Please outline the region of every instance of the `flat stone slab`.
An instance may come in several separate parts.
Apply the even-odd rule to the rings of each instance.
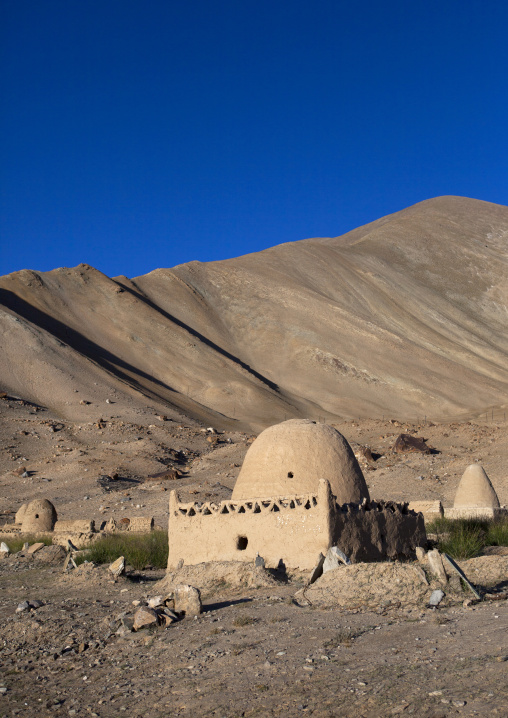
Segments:
[[[32,555],[43,548],[44,548],[45,544],[41,542],[37,542],[37,543],[32,544],[29,548],[27,552],[30,555]]]
[[[325,559],[323,563],[323,573],[333,570],[337,568],[341,565],[345,565],[347,566],[351,565],[351,561],[347,555],[335,546],[332,546],[328,551],[326,555]]]
[[[433,549],[427,553],[427,557],[430,569],[434,576],[444,583],[446,583],[448,579],[443,563],[442,557],[440,553],[437,549]]]
[[[121,556],[109,566],[109,571],[115,576],[119,576],[124,572],[125,568],[125,557]]]

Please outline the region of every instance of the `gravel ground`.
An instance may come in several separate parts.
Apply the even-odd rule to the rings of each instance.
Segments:
[[[204,612],[197,618],[186,618],[168,627],[132,632],[122,629],[122,622],[136,611],[133,603],[154,595],[164,571],[133,572],[114,581],[105,567],[84,567],[63,575],[60,557],[45,561],[14,556],[0,561],[0,644],[1,648],[0,715],[36,716],[163,717],[175,715],[224,716],[363,716],[367,718],[396,715],[439,716],[507,715],[508,607],[507,600],[463,606],[464,596],[447,598],[438,610],[427,609],[424,600],[413,606],[396,601],[375,610],[299,607],[291,599],[302,584],[299,580],[256,588],[230,587],[204,599]],[[19,601],[40,600],[45,604],[36,610],[15,613]]]

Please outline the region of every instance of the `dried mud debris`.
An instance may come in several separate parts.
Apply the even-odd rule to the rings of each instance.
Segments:
[[[276,571],[266,570],[254,563],[236,562],[212,562],[199,564],[192,566],[183,566],[172,572],[168,572],[164,577],[155,587],[156,591],[170,595],[179,584],[188,584],[198,588],[204,598],[214,597],[229,591],[237,591],[243,589],[278,586],[282,583],[287,583],[287,576]]]

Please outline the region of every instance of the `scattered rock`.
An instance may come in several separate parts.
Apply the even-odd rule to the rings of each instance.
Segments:
[[[37,600],[33,600],[29,601],[24,601],[18,604],[15,613],[21,613],[30,610],[35,610],[45,605],[43,601]]]
[[[147,607],[141,607],[137,609],[134,615],[133,624],[133,630],[136,631],[151,626],[157,626],[159,623],[159,618],[157,613],[154,609]]]
[[[158,608],[157,612],[160,621],[162,625],[167,627],[179,620],[177,615],[173,611],[166,607]]]
[[[202,608],[200,592],[197,588],[186,584],[178,584],[174,589],[174,601],[175,613],[187,616],[200,615]]]
[[[255,559],[255,566],[258,567],[265,568],[265,561],[258,553]]]
[[[159,595],[154,597],[153,597],[148,600],[148,607],[154,609],[159,607],[163,605],[164,601],[163,596]]]
[[[125,557],[121,556],[109,566],[109,571],[116,577],[117,577],[124,573],[125,569]]]
[[[369,462],[374,462],[375,459],[369,446],[359,445],[355,452],[358,458],[362,458]]]
[[[123,636],[130,633],[134,630],[134,619],[124,616],[120,617],[120,625],[116,632],[117,635]]]
[[[0,554],[2,554],[9,555],[10,551],[10,550],[6,543],[2,541],[0,544]]]
[[[415,550],[417,560],[421,562],[425,561],[426,556],[426,552],[424,548],[420,546],[417,546]]]
[[[414,566],[415,570],[421,578],[422,582],[428,585],[430,585],[429,584],[425,571],[419,566]]]
[[[182,473],[178,469],[170,468],[165,471],[150,475],[146,477],[145,481],[164,481],[166,480],[171,481],[179,479],[182,477]]]
[[[432,607],[437,607],[442,600],[444,598],[445,594],[442,590],[438,589],[435,589],[431,594],[428,605]]]
[[[33,555],[34,561],[50,565],[60,565],[65,560],[66,552],[64,548],[56,543],[48,546],[44,546]]]
[[[396,440],[393,449],[396,453],[418,452],[428,454],[432,453],[432,449],[426,444],[426,440],[420,437],[413,436],[410,434],[400,434]]]

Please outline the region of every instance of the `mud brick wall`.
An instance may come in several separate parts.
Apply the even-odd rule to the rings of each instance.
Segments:
[[[186,564],[214,561],[254,561],[258,553],[265,559],[267,567],[276,567],[282,558],[287,567],[309,569],[314,566],[320,552],[325,552],[331,544],[332,530],[332,499],[328,482],[320,482],[318,494],[295,497],[282,497],[200,504],[179,504],[175,491],[171,493],[170,500],[168,541],[169,545],[168,569],[174,569],[182,558]]]

